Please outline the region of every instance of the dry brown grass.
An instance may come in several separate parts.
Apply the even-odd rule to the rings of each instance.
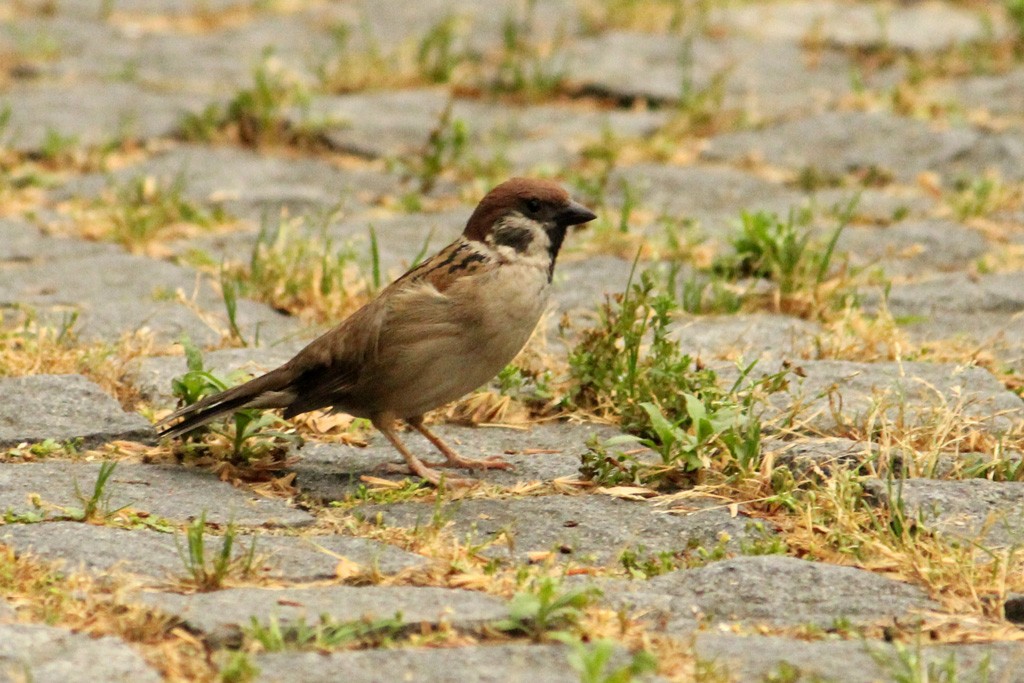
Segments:
[[[965,543],[918,526],[895,508],[874,508],[863,502],[863,493],[855,478],[844,475],[831,480],[803,500],[795,514],[773,516],[771,520],[780,527],[792,554],[834,564],[858,567],[919,586],[943,606],[944,615],[928,615],[926,621],[949,626],[931,633],[931,638],[939,642],[975,642],[985,640],[1024,640],[1024,634],[1003,619],[1002,606],[1008,593],[1024,590],[1024,567],[1017,557],[1018,549],[989,548],[980,543]]]
[[[110,575],[100,584],[84,573],[63,573],[56,566],[26,555],[16,555],[12,549],[0,545],[0,589],[17,612],[19,622],[48,624],[95,636],[114,636],[125,640],[169,681],[216,681],[216,671],[210,661],[205,647],[192,636],[176,625],[174,618],[133,602],[131,598],[133,587],[128,576]]]
[[[108,393],[117,399],[126,410],[133,410],[140,404],[140,396],[133,383],[135,365],[138,360],[152,353],[154,345],[151,335],[144,331],[126,334],[115,344],[103,342],[78,342],[72,333],[62,334],[56,330],[31,323],[21,329],[0,332],[0,376],[19,376],[45,374],[81,374],[95,382]]]

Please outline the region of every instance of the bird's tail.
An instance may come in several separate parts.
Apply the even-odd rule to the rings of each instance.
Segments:
[[[221,416],[246,408],[278,408],[287,407],[295,398],[294,393],[288,390],[289,380],[287,371],[282,367],[254,379],[246,383],[205,398],[190,405],[182,407],[156,424],[159,436],[173,438],[187,433]]]

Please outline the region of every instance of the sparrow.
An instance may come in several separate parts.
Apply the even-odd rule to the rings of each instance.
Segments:
[[[478,460],[461,457],[424,425],[424,413],[455,400],[486,383],[510,362],[527,342],[547,305],[556,259],[569,227],[596,219],[594,212],[573,200],[561,186],[548,180],[513,178],[492,189],[474,209],[460,237],[386,287],[378,296],[297,353],[295,357],[278,368],[248,382],[179,409],[156,424],[161,437],[181,436],[216,418],[243,409],[282,409],[285,419],[310,411],[327,408],[370,420],[402,456],[411,472],[437,486],[442,480],[435,466],[506,469],[510,465],[496,457]],[[424,463],[407,448],[395,430],[399,419],[421,434],[446,458],[442,463]],[[448,483],[470,483],[474,480],[447,479]]]

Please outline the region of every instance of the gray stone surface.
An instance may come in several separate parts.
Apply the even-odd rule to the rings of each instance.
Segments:
[[[816,337],[823,331],[819,324],[783,315],[761,314],[739,314],[718,316],[696,316],[685,318],[674,324],[672,335],[680,344],[683,351],[689,355],[703,359],[716,358],[732,360],[742,360],[746,363],[761,359],[798,359],[814,353]]]
[[[148,328],[159,341],[177,341],[184,333],[199,345],[220,343],[228,327],[223,298],[209,277],[199,277],[194,271],[166,262],[125,253],[114,245],[95,246],[86,244],[77,255],[67,240],[43,237],[30,247],[25,243],[13,253],[13,262],[0,271],[0,306],[32,311],[40,321],[58,327],[74,319],[73,330],[83,338],[117,340],[126,333]],[[278,339],[292,332],[297,325],[288,318],[266,306],[247,300],[239,300],[236,320],[245,338],[254,339],[258,328],[263,339]],[[188,304],[174,300],[178,291]]]
[[[696,636],[693,653],[702,660],[713,662],[716,669],[725,671],[736,680],[751,681],[770,680],[772,676],[797,676],[796,680],[807,680],[849,683],[872,683],[883,680],[902,680],[926,671],[929,677],[943,675],[951,660],[957,681],[1021,681],[1020,666],[1024,658],[1024,648],[1018,643],[990,643],[943,645],[896,644],[855,640],[824,640],[808,641],[776,636],[743,636],[721,633],[701,633]]]
[[[990,242],[979,232],[961,224],[946,220],[904,221],[880,228],[858,226],[844,230],[837,244],[837,253],[849,255],[850,266],[859,268],[880,267],[887,277],[918,277],[927,272],[960,270],[991,250]]]
[[[1000,116],[1020,117],[1024,109],[1024,69],[1017,68],[1003,74],[982,75],[952,82],[939,91],[969,110],[983,110]]]
[[[569,313],[574,324],[580,323],[587,327],[595,318],[594,311],[605,301],[607,296],[624,292],[629,281],[632,268],[631,261],[611,256],[596,256],[588,258],[576,258],[569,256],[560,259],[554,278],[551,297],[556,314],[548,316],[548,339],[550,343],[557,340],[560,317],[557,312]]]
[[[826,630],[845,620],[854,626],[895,620],[910,624],[924,611],[938,609],[937,605],[919,587],[885,578],[869,571],[775,555],[741,557],[718,561],[696,569],[679,570],[642,582],[615,581],[599,584],[607,598],[643,612],[652,623],[663,624],[668,632],[690,633],[700,624],[731,624],[790,626],[813,625]]]
[[[200,108],[204,100],[194,95],[143,89],[133,83],[111,83],[49,84],[34,84],[16,87],[0,94],[0,109],[10,108],[11,118],[0,139],[8,146],[19,151],[39,151],[58,136],[75,146],[96,147],[128,139],[145,139],[167,135],[173,132],[186,112]],[[75,102],[75,107],[67,107],[68,102]]]
[[[870,423],[878,427],[884,423],[892,428],[919,427],[956,414],[960,420],[973,428],[992,433],[1002,433],[1018,428],[1024,418],[1024,400],[1006,388],[994,375],[982,368],[945,363],[930,363],[917,361],[865,363],[821,360],[800,362],[784,390],[771,395],[767,403],[773,408],[768,412],[794,417],[799,425],[825,433],[843,432],[851,427],[859,431]],[[722,365],[719,374],[720,380],[728,383],[736,373],[735,367]],[[774,369],[766,364],[756,367],[757,372],[770,372]]]
[[[796,170],[811,168],[829,174],[863,173],[873,169],[905,181],[912,181],[921,171],[950,169],[953,162],[970,156],[985,137],[977,131],[966,127],[937,128],[927,123],[882,113],[831,112],[797,119],[762,130],[736,132],[715,137],[703,154],[704,158],[711,161],[753,159]],[[829,150],[828,154],[820,154],[823,149]]]
[[[479,592],[439,588],[396,586],[324,586],[308,588],[267,589],[259,588],[232,588],[213,592],[184,595],[172,593],[142,593],[137,596],[141,602],[180,618],[188,628],[202,633],[208,641],[216,643],[237,643],[242,628],[250,626],[253,618],[265,625],[274,617],[281,623],[304,620],[306,624],[317,623],[322,615],[327,615],[337,623],[367,619],[390,619],[400,615],[402,622],[409,625],[446,623],[457,629],[476,629],[489,622],[507,617],[508,611],[502,601]]]
[[[120,439],[152,442],[154,435],[151,425],[139,414],[125,412],[117,402],[97,385],[81,375],[31,375],[29,376],[0,378],[0,392],[6,398],[0,404],[0,447],[7,447],[53,439],[59,442],[80,441],[82,447],[89,448],[106,442]]]
[[[735,234],[741,212],[769,211],[785,215],[790,207],[801,204],[804,197],[788,187],[762,179],[752,174],[722,166],[668,166],[647,163],[628,167],[614,173],[609,187],[620,196],[624,184],[630,186],[643,207],[674,219],[689,219],[696,220],[702,233],[721,238]]]
[[[463,163],[503,162],[511,171],[520,173],[536,169],[562,167],[574,159],[586,143],[598,141],[606,132],[619,137],[644,138],[653,132],[669,118],[665,112],[598,111],[582,107],[548,106],[513,107],[506,104],[460,100],[453,101],[449,126],[461,121],[468,136],[469,147]],[[443,88],[362,93],[314,100],[309,112],[313,117],[339,122],[328,131],[328,138],[339,148],[363,156],[404,158],[421,153],[451,98]]]
[[[1024,289],[1019,272],[1001,272],[978,275],[957,272],[940,274],[894,285],[886,295],[886,304],[892,314],[906,320],[905,326],[914,338],[922,340],[942,340],[965,341],[995,355],[1012,368],[1024,369]],[[865,304],[869,309],[876,306],[880,297],[866,297]]]
[[[211,472],[178,466],[138,465],[119,462],[103,492],[108,495],[100,510],[114,511],[125,506],[171,520],[183,521],[198,518],[205,510],[208,523],[223,525],[232,521],[241,526],[301,526],[311,523],[313,519],[309,513],[290,507],[280,500],[261,497],[220,481]],[[75,486],[85,496],[92,495],[100,464],[49,460],[43,462],[18,464],[0,463],[0,509],[25,514],[41,512],[29,499],[30,494],[38,494],[43,504],[42,510],[55,517],[61,516],[66,508],[81,510],[83,504]]]
[[[501,456],[514,467],[510,470],[476,470],[468,471],[443,469],[453,476],[469,476],[488,483],[510,486],[526,481],[550,481],[561,478],[579,479],[580,455],[586,452],[588,440],[592,438],[606,439],[618,431],[608,427],[590,424],[549,424],[533,425],[528,430],[490,427],[469,428],[441,425],[430,428],[462,456],[474,458]],[[369,445],[363,448],[337,444],[307,444],[296,452],[298,460],[291,468],[297,475],[296,484],[304,495],[321,502],[345,499],[355,493],[363,475],[400,481],[410,475],[386,472],[382,466],[388,463],[403,463],[402,458],[383,436],[375,432],[369,438]],[[427,461],[435,461],[443,459],[424,438],[410,430],[400,435],[411,451]]]
[[[166,183],[183,178],[183,196],[194,201],[221,207],[231,215],[256,220],[267,214],[272,220],[282,209],[293,215],[327,213],[337,208],[351,210],[377,201],[381,196],[395,193],[399,186],[397,178],[361,168],[341,168],[316,159],[294,159],[231,148],[182,145],[134,166],[129,166],[110,173],[89,174],[71,181],[53,193],[56,200],[76,196],[95,196],[111,184],[119,186],[141,177],[152,177]]]
[[[568,79],[589,89],[619,97],[648,99],[658,102],[672,102],[706,93],[713,99],[719,96],[725,109],[742,111],[747,120],[775,117],[788,112],[809,112],[835,101],[852,90],[849,76],[851,61],[838,52],[826,52],[812,65],[803,59],[801,47],[797,44],[773,41],[754,41],[725,36],[711,39],[701,36],[658,36],[622,30],[615,30],[576,41],[566,50]]]
[[[865,482],[865,488],[878,503],[891,507],[901,500],[906,517],[912,521],[920,520],[925,526],[968,542],[976,541],[987,546],[1015,546],[1024,542],[1024,482],[998,482],[984,479],[944,480],[912,478],[889,482],[873,479]]]
[[[574,496],[552,495],[506,499],[471,499],[446,502],[439,506],[432,503],[401,503],[386,505],[367,505],[354,509],[355,514],[388,527],[398,526],[408,528],[428,526],[439,520],[457,537],[478,544],[496,541],[480,553],[486,556],[516,561],[542,556],[558,562],[593,565],[616,565],[623,550],[638,551],[640,555],[666,553],[682,556],[700,547],[710,550],[720,545],[735,550],[748,538],[763,539],[765,532],[759,531],[742,515],[734,516],[715,499],[705,498],[688,499],[686,514],[671,514],[666,509],[641,501],[629,501],[605,495],[594,494]]]
[[[45,263],[49,260],[55,260],[116,253],[117,249],[109,244],[68,239],[55,239],[47,236],[32,223],[16,218],[0,218],[0,263],[7,267]]]
[[[891,311],[896,315],[939,318],[949,312],[998,313],[1008,321],[1011,317],[1024,311],[1024,289],[1018,272],[1002,272],[974,276],[966,273],[954,273],[925,278],[909,283],[894,286],[888,296],[886,302]]]
[[[922,52],[937,51],[959,43],[985,39],[990,36],[992,16],[983,10],[975,11],[938,2],[855,4],[826,0],[802,1],[730,6],[715,9],[711,14],[712,24],[750,35],[788,41],[819,40],[837,47],[884,48]],[[996,22],[996,32],[1001,33],[1002,23]]]
[[[182,554],[187,554],[187,542],[182,532],[164,533],[143,529],[130,530],[69,522],[13,524],[0,528],[0,541],[20,552],[27,552],[46,560],[62,560],[67,571],[81,567],[102,576],[115,567],[159,581],[175,578],[188,578]],[[253,536],[240,534],[235,538],[234,557],[246,556],[255,543],[253,577],[298,582],[334,578],[339,561],[343,558],[369,572],[376,570],[386,575],[427,564],[424,558],[372,540],[340,536]],[[221,551],[221,538],[210,535],[206,540],[211,557]]]
[[[93,638],[87,635],[74,633],[66,629],[34,624],[0,624],[0,680],[13,682],[29,680],[38,683],[62,683],[72,680],[91,680],[130,683],[155,683],[163,679],[148,665],[141,656],[123,642],[113,637]]]
[[[514,683],[560,683],[576,680],[579,675],[569,662],[569,648],[561,645],[533,645],[510,644],[490,646],[469,646],[454,648],[403,648],[383,650],[336,652],[324,655],[319,653],[283,653],[265,654],[254,658],[254,662],[260,669],[259,682],[289,680],[298,683],[327,683],[341,679],[354,683],[373,683],[381,680],[383,670],[394,680],[414,680],[435,683],[489,683],[499,681]]]

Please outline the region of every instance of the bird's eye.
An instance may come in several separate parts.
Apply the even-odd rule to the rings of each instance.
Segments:
[[[541,206],[541,202],[535,198],[531,198],[526,201],[526,205],[528,209],[531,213],[536,213],[540,210]]]

